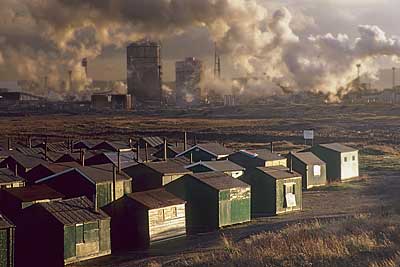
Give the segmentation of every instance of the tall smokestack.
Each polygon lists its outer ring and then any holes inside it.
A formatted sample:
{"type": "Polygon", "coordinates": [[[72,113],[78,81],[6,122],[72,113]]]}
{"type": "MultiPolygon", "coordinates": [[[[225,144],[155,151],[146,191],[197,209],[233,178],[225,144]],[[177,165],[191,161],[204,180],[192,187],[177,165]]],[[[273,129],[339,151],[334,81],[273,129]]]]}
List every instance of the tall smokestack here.
{"type": "Polygon", "coordinates": [[[270,152],[273,153],[274,151],[274,145],[272,140],[270,143],[270,152]]]}
{"type": "Polygon", "coordinates": [[[357,86],[360,86],[361,84],[361,74],[360,72],[361,68],[361,64],[358,64],[356,65],[357,69],[357,86]]]}
{"type": "Polygon", "coordinates": [[[82,61],[82,63],[81,64],[85,71],[85,77],[87,80],[88,76],[88,60],[87,58],[83,58],[82,61]]]}

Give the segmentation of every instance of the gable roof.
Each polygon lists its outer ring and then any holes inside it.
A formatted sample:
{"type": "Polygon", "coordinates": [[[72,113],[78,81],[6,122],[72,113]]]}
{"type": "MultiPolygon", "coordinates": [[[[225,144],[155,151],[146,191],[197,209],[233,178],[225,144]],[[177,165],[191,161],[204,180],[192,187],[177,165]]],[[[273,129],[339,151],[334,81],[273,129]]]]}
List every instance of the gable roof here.
{"type": "Polygon", "coordinates": [[[98,144],[99,142],[95,140],[81,140],[73,143],[73,148],[76,149],[90,149],[98,144]]]}
{"type": "MultiPolygon", "coordinates": [[[[34,183],[41,183],[53,179],[70,172],[76,172],[84,178],[91,182],[91,183],[96,184],[113,181],[113,164],[106,164],[90,166],[82,166],[78,164],[78,165],[71,168],[66,167],[64,171],[56,173],[47,177],[38,180],[34,183]]],[[[127,181],[132,179],[129,176],[122,172],[117,173],[117,180],[125,180],[127,181]]],[[[56,164],[59,165],[61,164],[56,164]]]]}
{"type": "Polygon", "coordinates": [[[304,163],[308,165],[317,164],[321,165],[325,165],[325,162],[323,161],[314,154],[311,152],[302,152],[294,153],[292,152],[291,154],[298,159],[304,163]]]}
{"type": "Polygon", "coordinates": [[[230,176],[222,172],[205,172],[203,173],[198,173],[188,175],[190,176],[217,190],[222,190],[240,187],[249,187],[249,185],[245,183],[240,180],[233,178],[230,176]]]}
{"type": "Polygon", "coordinates": [[[203,144],[198,144],[182,152],[175,157],[179,157],[193,150],[198,149],[202,150],[216,157],[226,156],[230,155],[233,151],[234,150],[229,149],[218,143],[201,143],[203,144]]]}
{"type": "Polygon", "coordinates": [[[186,169],[184,165],[177,163],[179,162],[171,161],[158,161],[160,162],[156,162],[140,163],[143,165],[154,170],[159,173],[163,174],[164,175],[185,174],[192,173],[191,171],[186,169]]]}
{"type": "Polygon", "coordinates": [[[267,149],[258,149],[256,150],[239,150],[241,151],[234,153],[241,153],[239,154],[250,158],[258,158],[265,161],[270,161],[281,160],[285,158],[281,156],[276,153],[274,153],[267,149]]]}
{"type": "Polygon", "coordinates": [[[150,137],[142,137],[141,140],[142,140],[152,147],[155,148],[159,146],[164,144],[164,142],[163,138],[156,136],[152,136],[154,137],[148,136],[150,137]]]}
{"type": "Polygon", "coordinates": [[[126,196],[129,198],[134,200],[140,203],[144,206],[149,209],[156,209],[170,206],[182,204],[186,203],[185,201],[168,192],[164,189],[160,188],[162,189],[158,189],[140,192],[127,194],[126,196]]]}
{"type": "Polygon", "coordinates": [[[17,182],[23,182],[26,181],[22,178],[18,176],[14,176],[16,175],[10,170],[6,168],[0,168],[0,185],[3,184],[7,184],[17,182]]]}
{"type": "Polygon", "coordinates": [[[131,148],[127,142],[119,141],[103,141],[92,147],[91,150],[94,150],[105,149],[105,150],[117,152],[118,150],[125,149],[129,149],[131,148]]]}
{"type": "Polygon", "coordinates": [[[28,202],[49,199],[60,199],[65,197],[64,195],[45,185],[34,185],[32,186],[25,187],[11,188],[3,189],[4,191],[5,192],[13,196],[17,199],[23,202],[28,202]]]}
{"type": "Polygon", "coordinates": [[[25,155],[33,155],[37,154],[44,153],[44,149],[39,147],[33,148],[23,147],[19,147],[15,150],[25,155]]]}
{"type": "Polygon", "coordinates": [[[344,145],[339,143],[331,143],[329,144],[319,144],[319,146],[324,148],[332,150],[337,152],[344,153],[349,152],[353,152],[358,151],[358,150],[344,145]]]}
{"type": "MultiPolygon", "coordinates": [[[[120,152],[120,160],[121,168],[125,168],[131,166],[135,164],[137,164],[137,153],[132,151],[129,151],[125,152],[120,152]]],[[[111,163],[112,163],[117,166],[118,162],[118,152],[105,152],[104,155],[109,161],[111,163]]]]}
{"type": "Polygon", "coordinates": [[[297,178],[301,178],[301,176],[299,173],[292,171],[291,173],[288,168],[281,166],[275,166],[273,167],[257,167],[257,169],[268,175],[273,178],[277,180],[282,179],[297,178]]]}
{"type": "Polygon", "coordinates": [[[43,208],[56,219],[64,225],[71,225],[81,223],[89,222],[93,222],[98,220],[102,220],[110,218],[106,213],[99,209],[95,212],[93,203],[86,197],[77,197],[79,198],[66,199],[68,200],[55,201],[44,203],[37,204],[43,208]]]}
{"type": "Polygon", "coordinates": [[[46,161],[41,158],[42,157],[38,155],[32,156],[28,156],[23,154],[19,152],[14,152],[7,158],[11,158],[14,160],[19,164],[25,168],[28,169],[30,169],[42,163],[46,163],[46,161]]]}
{"type": "Polygon", "coordinates": [[[204,166],[213,171],[225,172],[230,171],[241,171],[245,170],[245,168],[232,162],[228,160],[223,160],[219,161],[201,161],[185,167],[189,169],[191,168],[200,165],[204,166]]]}
{"type": "Polygon", "coordinates": [[[0,213],[0,229],[5,229],[14,227],[14,226],[5,216],[0,213]]]}

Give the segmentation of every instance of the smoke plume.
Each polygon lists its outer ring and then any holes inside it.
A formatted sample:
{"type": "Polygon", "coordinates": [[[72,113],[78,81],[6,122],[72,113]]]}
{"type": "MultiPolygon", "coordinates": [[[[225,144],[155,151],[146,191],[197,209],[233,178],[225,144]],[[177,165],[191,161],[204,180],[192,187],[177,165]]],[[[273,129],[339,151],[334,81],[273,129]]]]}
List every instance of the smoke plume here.
{"type": "Polygon", "coordinates": [[[83,58],[93,59],[102,54],[104,48],[109,47],[124,49],[127,43],[144,38],[161,39],[184,33],[194,27],[206,27],[212,39],[217,41],[218,47],[222,54],[233,58],[235,70],[247,77],[258,77],[248,89],[250,94],[276,94],[276,89],[262,84],[283,84],[295,91],[300,90],[320,92],[336,96],[354,79],[355,64],[362,64],[364,70],[373,74],[375,70],[374,60],[381,56],[397,57],[400,53],[400,42],[398,37],[389,37],[377,26],[362,25],[358,27],[359,37],[352,41],[345,33],[335,36],[331,34],[303,37],[295,33],[297,23],[287,8],[283,8],[271,14],[255,0],[82,0],[2,0],[0,4],[0,64],[7,64],[14,67],[20,75],[43,85],[43,76],[48,76],[48,88],[63,95],[80,94],[91,82],[86,76],[81,64],[83,58]],[[68,84],[68,69],[73,71],[73,85],[68,84]]]}

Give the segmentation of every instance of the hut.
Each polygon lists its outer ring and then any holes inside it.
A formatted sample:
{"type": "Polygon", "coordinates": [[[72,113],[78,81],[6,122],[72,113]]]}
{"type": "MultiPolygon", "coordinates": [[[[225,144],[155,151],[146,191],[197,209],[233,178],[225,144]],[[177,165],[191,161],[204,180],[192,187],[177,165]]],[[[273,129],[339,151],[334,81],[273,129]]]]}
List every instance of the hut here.
{"type": "Polygon", "coordinates": [[[124,172],[132,178],[132,183],[133,191],[137,192],[160,188],[173,181],[187,174],[193,173],[182,165],[174,161],[162,161],[158,162],[139,163],[139,164],[123,169],[124,172]]]}
{"type": "Polygon", "coordinates": [[[122,169],[123,168],[124,168],[137,164],[137,153],[133,151],[128,151],[124,152],[102,152],[87,158],[84,163],[86,166],[90,166],[106,164],[112,163],[117,167],[119,163],[122,169]]]}
{"type": "MultiPolygon", "coordinates": [[[[156,136],[150,136],[146,137],[143,137],[138,140],[139,146],[140,148],[144,149],[145,147],[150,148],[159,149],[163,147],[164,143],[164,139],[160,137],[156,136]]],[[[137,147],[137,144],[136,145],[137,147]]]]}
{"type": "Polygon", "coordinates": [[[23,178],[26,178],[26,174],[33,168],[37,166],[42,163],[46,163],[45,159],[44,161],[40,156],[28,156],[18,152],[14,152],[0,163],[0,168],[7,168],[9,169],[19,176],[23,178]]]}
{"type": "Polygon", "coordinates": [[[18,232],[16,241],[17,247],[16,252],[17,262],[18,266],[47,266],[58,267],[77,262],[111,254],[110,229],[110,217],[102,211],[95,208],[93,204],[85,197],[80,197],[71,199],[44,203],[38,203],[24,210],[17,224],[18,232]]]}
{"type": "Polygon", "coordinates": [[[15,173],[10,170],[6,168],[0,168],[0,189],[9,188],[21,187],[25,186],[25,180],[22,178],[16,175],[15,174],[15,173]]]}
{"type": "Polygon", "coordinates": [[[286,213],[294,211],[298,211],[302,209],[302,179],[301,175],[282,166],[278,166],[274,167],[259,167],[248,170],[245,175],[239,179],[252,186],[252,190],[251,209],[253,218],[260,215],[274,215],[286,213]]]}
{"type": "Polygon", "coordinates": [[[205,161],[219,160],[223,160],[227,159],[229,155],[233,152],[231,149],[227,148],[221,144],[217,143],[204,143],[202,144],[198,144],[193,146],[185,151],[184,151],[180,153],[175,157],[181,157],[183,156],[187,158],[191,159],[192,162],[205,161]]]}
{"type": "Polygon", "coordinates": [[[15,262],[14,258],[15,250],[15,227],[4,215],[0,214],[0,266],[3,267],[13,267],[15,266],[14,262],[15,262]]]}
{"type": "Polygon", "coordinates": [[[257,150],[243,150],[236,152],[229,156],[229,160],[237,164],[246,168],[246,169],[260,167],[283,166],[287,166],[287,159],[267,149],[259,149],[257,150]]]}
{"type": "Polygon", "coordinates": [[[203,173],[189,174],[166,185],[166,190],[174,194],[187,202],[186,207],[186,221],[188,232],[193,233],[218,229],[222,227],[246,222],[250,221],[250,208],[251,190],[249,185],[237,179],[235,179],[221,172],[207,172],[203,173]]]}
{"type": "Polygon", "coordinates": [[[75,162],[57,163],[49,163],[45,162],[47,163],[42,163],[33,168],[27,172],[26,177],[26,183],[30,185],[35,184],[36,181],[49,176],[68,170],[72,169],[73,168],[80,167],[80,164],[79,164],[75,162]]]}
{"type": "Polygon", "coordinates": [[[186,167],[188,169],[195,173],[204,172],[212,172],[216,171],[218,172],[222,172],[234,178],[238,178],[244,174],[245,168],[234,163],[228,160],[222,160],[220,161],[202,161],[194,163],[186,167]]]}
{"type": "MultiPolygon", "coordinates": [[[[183,144],[176,144],[172,145],[169,145],[167,148],[167,158],[170,159],[174,158],[179,154],[185,151],[185,145],[183,144]]],[[[163,159],[165,155],[164,154],[164,147],[162,147],[156,151],[155,152],[153,155],[155,157],[161,159],[163,159]]]]}
{"type": "Polygon", "coordinates": [[[56,200],[60,200],[64,198],[64,195],[58,192],[47,186],[43,185],[36,185],[32,186],[15,188],[2,189],[0,192],[0,211],[6,216],[13,221],[19,216],[22,210],[36,203],[44,202],[48,202],[56,200]]]}
{"type": "Polygon", "coordinates": [[[315,155],[311,152],[301,152],[297,153],[288,153],[288,164],[293,170],[302,175],[302,185],[303,189],[309,189],[313,187],[325,185],[327,183],[326,172],[326,166],[325,162],[320,159],[315,155]]]}
{"type": "Polygon", "coordinates": [[[125,250],[141,248],[148,248],[151,244],[186,235],[185,206],[185,202],[172,194],[162,189],[155,189],[147,191],[128,194],[122,198],[104,207],[103,210],[111,216],[111,233],[112,250],[125,250]]]}
{"type": "Polygon", "coordinates": [[[129,142],[119,141],[102,141],[104,142],[100,142],[96,145],[90,148],[90,150],[101,150],[106,151],[117,152],[121,150],[128,150],[132,148],[131,144],[127,143],[129,142]]]}
{"type": "Polygon", "coordinates": [[[118,172],[116,167],[111,164],[104,164],[106,165],[88,166],[82,166],[71,168],[59,173],[41,179],[34,182],[37,184],[45,184],[63,194],[69,198],[85,196],[95,202],[96,207],[102,207],[119,198],[128,193],[132,193],[132,188],[131,183],[132,179],[122,172],[118,172]]]}
{"type": "Polygon", "coordinates": [[[357,177],[359,176],[359,161],[358,150],[338,143],[333,143],[329,144],[320,144],[315,146],[311,148],[311,151],[322,160],[326,163],[327,175],[328,182],[341,181],[357,177]]]}
{"type": "Polygon", "coordinates": [[[93,147],[97,145],[99,142],[95,140],[82,140],[75,142],[72,147],[74,151],[75,150],[89,150],[93,147]]]}

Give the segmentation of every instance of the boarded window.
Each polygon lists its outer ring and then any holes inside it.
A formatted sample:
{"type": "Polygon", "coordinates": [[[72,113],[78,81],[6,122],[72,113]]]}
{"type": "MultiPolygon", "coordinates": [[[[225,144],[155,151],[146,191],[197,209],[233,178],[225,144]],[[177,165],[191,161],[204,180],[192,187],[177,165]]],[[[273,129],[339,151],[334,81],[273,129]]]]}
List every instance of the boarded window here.
{"type": "Polygon", "coordinates": [[[294,207],[296,206],[295,189],[296,184],[294,183],[287,183],[285,184],[284,185],[284,191],[285,203],[285,207],[288,208],[294,207]]]}
{"type": "Polygon", "coordinates": [[[169,220],[177,218],[177,208],[175,207],[171,207],[169,208],[165,208],[163,212],[164,214],[164,220],[169,220]]]}
{"type": "Polygon", "coordinates": [[[314,164],[313,169],[314,176],[320,176],[321,174],[321,166],[317,165],[315,165],[314,164]]]}
{"type": "Polygon", "coordinates": [[[76,224],[75,230],[76,232],[76,244],[79,244],[84,243],[84,225],[82,224],[76,224]]]}

